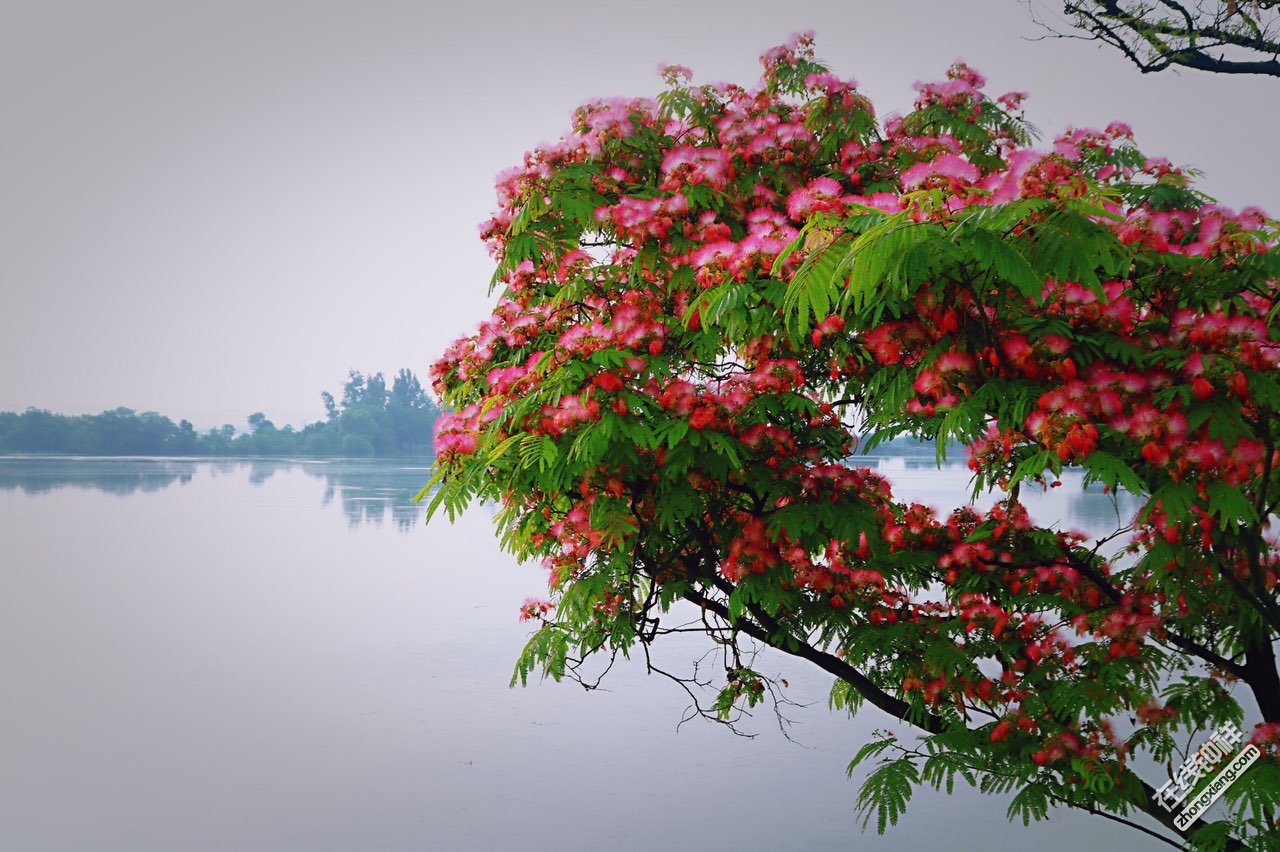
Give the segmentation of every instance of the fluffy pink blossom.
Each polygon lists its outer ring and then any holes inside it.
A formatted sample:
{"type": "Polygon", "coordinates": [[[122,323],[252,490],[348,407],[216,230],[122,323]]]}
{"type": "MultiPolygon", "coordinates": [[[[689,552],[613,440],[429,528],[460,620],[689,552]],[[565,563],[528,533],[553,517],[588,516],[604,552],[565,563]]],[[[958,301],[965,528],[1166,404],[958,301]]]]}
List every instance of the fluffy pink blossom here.
{"type": "Polygon", "coordinates": [[[520,609],[520,620],[525,621],[543,618],[554,609],[554,605],[548,601],[530,597],[525,600],[520,609]]]}
{"type": "Polygon", "coordinates": [[[686,185],[697,185],[704,184],[717,189],[723,189],[729,178],[729,155],[725,150],[717,148],[704,148],[692,146],[683,146],[672,150],[665,154],[661,167],[661,172],[664,178],[663,189],[674,190],[686,185]]]}
{"type": "Polygon", "coordinates": [[[904,189],[914,189],[933,176],[938,175],[969,183],[977,181],[980,176],[980,170],[965,158],[955,154],[944,154],[930,161],[917,163],[905,170],[900,177],[904,189]]]}

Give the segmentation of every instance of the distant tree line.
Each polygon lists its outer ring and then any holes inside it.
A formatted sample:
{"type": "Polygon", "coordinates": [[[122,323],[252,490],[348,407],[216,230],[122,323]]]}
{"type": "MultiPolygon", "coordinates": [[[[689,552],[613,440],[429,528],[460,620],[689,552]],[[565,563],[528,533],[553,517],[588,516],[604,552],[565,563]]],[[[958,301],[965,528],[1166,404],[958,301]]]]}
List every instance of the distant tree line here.
{"type": "Polygon", "coordinates": [[[381,372],[367,376],[352,370],[339,398],[322,391],[327,418],[296,429],[289,425],[279,428],[260,411],[247,416],[247,432],[229,424],[200,433],[185,419],[178,422],[154,412],[139,412],[123,407],[93,415],[70,416],[33,408],[22,413],[0,412],[0,453],[62,453],[88,455],[172,455],[392,457],[430,455],[434,421],[440,412],[411,370],[401,369],[389,387],[381,372]]]}

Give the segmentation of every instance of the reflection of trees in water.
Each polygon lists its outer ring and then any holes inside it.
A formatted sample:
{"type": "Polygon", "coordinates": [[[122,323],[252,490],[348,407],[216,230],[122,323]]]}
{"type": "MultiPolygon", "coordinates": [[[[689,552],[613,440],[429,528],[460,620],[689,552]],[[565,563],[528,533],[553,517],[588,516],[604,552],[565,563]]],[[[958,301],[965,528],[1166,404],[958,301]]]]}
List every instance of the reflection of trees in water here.
{"type": "Polygon", "coordinates": [[[263,461],[256,460],[249,462],[240,462],[241,467],[247,464],[249,471],[249,482],[255,486],[260,486],[282,469],[294,467],[292,463],[285,463],[274,461],[263,461]]]}
{"type": "Polygon", "coordinates": [[[45,494],[61,488],[74,487],[88,488],[122,496],[140,491],[146,493],[159,491],[174,484],[185,485],[193,478],[199,463],[191,460],[155,459],[142,462],[132,458],[32,458],[0,457],[0,490],[16,490],[29,494],[45,494]]]}
{"type": "MultiPolygon", "coordinates": [[[[300,471],[324,482],[323,505],[338,504],[351,526],[392,524],[404,532],[422,521],[422,507],[410,501],[429,477],[429,460],[229,460],[43,457],[0,457],[0,490],[17,490],[30,494],[42,494],[66,487],[89,488],[117,495],[158,491],[173,485],[187,485],[199,470],[215,477],[248,475],[248,482],[259,487],[278,474],[300,471]]],[[[1064,473],[1063,487],[1041,496],[1031,489],[1025,494],[1029,507],[1045,521],[1066,528],[1079,528],[1096,535],[1112,531],[1128,523],[1140,505],[1139,499],[1129,494],[1107,495],[1097,486],[1081,490],[1079,474],[1064,473]]],[[[879,467],[901,463],[910,471],[937,470],[933,458],[894,459],[866,457],[856,463],[879,467]]],[[[890,469],[881,471],[892,481],[895,472],[890,469]]],[[[947,499],[954,501],[958,495],[948,492],[947,499]]],[[[964,470],[961,464],[947,470],[964,470]]]]}
{"type": "MultiPolygon", "coordinates": [[[[1042,522],[1063,529],[1078,529],[1095,536],[1107,535],[1128,525],[1142,505],[1142,499],[1126,492],[1106,493],[1100,484],[1082,488],[1083,474],[1077,468],[1063,471],[1061,487],[1043,492],[1036,485],[1024,485],[1022,497],[1030,512],[1042,522]]],[[[869,457],[857,459],[857,463],[875,467],[893,483],[893,466],[900,464],[902,468],[916,475],[941,470],[969,482],[968,466],[962,462],[948,461],[940,467],[934,457],[869,457]]],[[[950,501],[956,497],[946,485],[941,488],[950,501]]],[[[961,488],[961,493],[968,494],[968,485],[961,488]]]]}
{"type": "Polygon", "coordinates": [[[134,458],[0,457],[0,490],[15,490],[30,494],[43,494],[69,487],[85,488],[122,496],[140,492],[156,492],[174,484],[187,485],[199,470],[214,477],[248,475],[248,482],[259,487],[278,474],[299,471],[325,482],[323,505],[338,503],[351,526],[366,525],[382,526],[389,519],[401,531],[407,531],[421,521],[423,508],[411,501],[429,477],[430,460],[356,461],[227,460],[147,459],[134,458]]]}
{"type": "Polygon", "coordinates": [[[339,500],[343,512],[351,526],[366,525],[380,526],[389,519],[403,533],[421,522],[423,507],[411,501],[430,476],[429,460],[396,462],[357,461],[305,462],[299,465],[308,475],[326,480],[324,506],[339,500]]]}
{"type": "Polygon", "coordinates": [[[1082,491],[1077,489],[1068,499],[1068,516],[1076,527],[1087,530],[1119,529],[1129,524],[1141,506],[1141,499],[1129,493],[1105,494],[1100,486],[1092,486],[1082,491]]]}

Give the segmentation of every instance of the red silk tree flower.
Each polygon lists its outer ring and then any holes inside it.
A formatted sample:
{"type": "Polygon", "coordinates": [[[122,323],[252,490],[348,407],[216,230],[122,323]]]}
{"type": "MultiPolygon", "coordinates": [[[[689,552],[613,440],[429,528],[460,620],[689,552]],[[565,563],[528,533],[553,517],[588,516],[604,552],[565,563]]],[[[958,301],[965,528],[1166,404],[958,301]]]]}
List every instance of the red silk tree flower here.
{"type": "Polygon", "coordinates": [[[1271,521],[1280,503],[1280,336],[1277,332],[1277,228],[1259,210],[1229,211],[1190,187],[1190,172],[1139,152],[1126,125],[1072,130],[1039,147],[1020,114],[1022,94],[988,97],[981,74],[959,63],[939,82],[920,84],[913,110],[882,121],[856,85],[816,63],[807,34],[766,53],[758,85],[694,85],[688,69],[667,65],[662,95],[585,104],[559,143],[534,150],[498,180],[498,211],[483,227],[501,297],[492,317],[450,347],[432,369],[433,388],[452,412],[440,418],[431,505],[454,514],[478,499],[499,502],[498,529],[516,558],[541,560],[549,572],[549,601],[528,600],[521,615],[539,624],[516,670],[574,677],[587,661],[657,642],[678,623],[697,623],[726,651],[725,685],[705,713],[728,722],[781,687],[750,668],[747,645],[763,643],[833,674],[835,706],[905,720],[923,742],[880,736],[857,755],[876,761],[859,802],[883,827],[898,818],[915,783],[949,786],[955,774],[986,791],[1014,792],[1011,814],[1039,820],[1056,804],[1142,820],[1163,837],[1271,849],[1280,797],[1280,684],[1272,644],[1280,634],[1279,557],[1271,521]],[[1232,791],[1225,817],[1180,829],[1153,797],[1183,740],[1227,722],[1242,725],[1265,755],[1232,791]],[[976,493],[995,490],[993,508],[940,511],[895,499],[888,480],[858,463],[859,435],[965,443],[976,493]],[[1035,523],[1019,499],[1029,489],[1057,487],[1067,465],[1109,490],[1135,494],[1142,507],[1104,541],[1035,523]]]}

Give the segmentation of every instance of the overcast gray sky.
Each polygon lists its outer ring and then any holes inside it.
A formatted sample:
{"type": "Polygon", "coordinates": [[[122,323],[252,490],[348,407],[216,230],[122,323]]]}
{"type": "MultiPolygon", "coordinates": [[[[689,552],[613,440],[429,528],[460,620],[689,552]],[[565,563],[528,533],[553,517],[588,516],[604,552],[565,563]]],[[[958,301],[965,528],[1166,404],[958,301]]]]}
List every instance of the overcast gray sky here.
{"type": "Polygon", "coordinates": [[[0,276],[4,298],[0,316],[0,411],[36,406],[80,414],[121,405],[189,418],[202,428],[264,410],[280,424],[322,417],[319,390],[338,388],[348,368],[391,372],[404,365],[422,373],[446,344],[483,318],[490,264],[475,230],[492,205],[492,176],[538,142],[559,136],[573,107],[589,97],[655,93],[660,60],[690,65],[701,79],[756,80],[758,53],[800,29],[817,29],[819,54],[842,76],[855,76],[883,114],[910,107],[913,80],[936,78],[957,57],[987,73],[992,91],[1029,90],[1028,116],[1046,132],[1121,119],[1132,124],[1144,149],[1205,170],[1203,187],[1229,205],[1280,210],[1280,173],[1275,166],[1280,80],[1185,73],[1142,76],[1117,55],[1083,42],[1025,40],[1038,33],[1019,0],[779,2],[474,2],[166,0],[9,0],[0,11],[0,276]]]}

